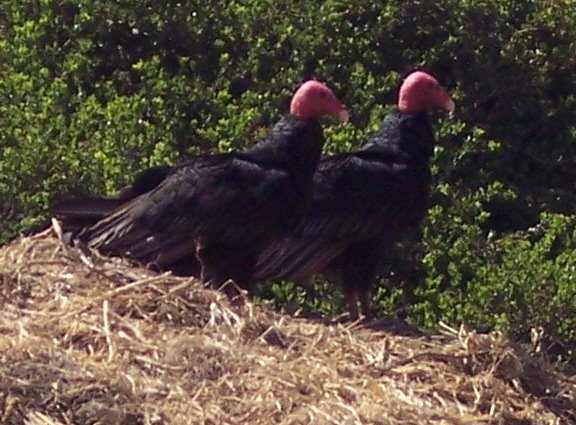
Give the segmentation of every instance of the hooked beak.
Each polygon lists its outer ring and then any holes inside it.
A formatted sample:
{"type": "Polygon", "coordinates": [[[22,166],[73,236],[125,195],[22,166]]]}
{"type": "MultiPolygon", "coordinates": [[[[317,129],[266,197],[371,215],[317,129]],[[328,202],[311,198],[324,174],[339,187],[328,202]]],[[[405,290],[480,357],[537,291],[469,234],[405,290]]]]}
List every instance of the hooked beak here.
{"type": "Polygon", "coordinates": [[[440,86],[436,94],[433,98],[434,99],[433,103],[435,108],[441,109],[448,112],[449,118],[452,118],[454,115],[455,107],[455,103],[452,99],[448,91],[441,87],[440,86]]]}
{"type": "Polygon", "coordinates": [[[350,116],[349,112],[347,110],[343,109],[337,114],[337,118],[342,122],[345,123],[349,120],[350,116]]]}
{"type": "Polygon", "coordinates": [[[450,97],[446,103],[445,102],[444,108],[448,113],[448,115],[450,119],[454,118],[455,107],[455,103],[450,97]]]}

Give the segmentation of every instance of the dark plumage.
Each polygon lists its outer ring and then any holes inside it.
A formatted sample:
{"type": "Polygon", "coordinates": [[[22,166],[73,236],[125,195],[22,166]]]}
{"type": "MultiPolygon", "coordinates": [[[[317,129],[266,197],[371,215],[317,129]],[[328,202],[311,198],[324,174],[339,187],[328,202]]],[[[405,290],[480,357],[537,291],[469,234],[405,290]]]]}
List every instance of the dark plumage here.
{"type": "Polygon", "coordinates": [[[158,186],[174,170],[174,167],[168,166],[155,166],[142,171],[135,176],[133,183],[121,189],[116,196],[116,198],[127,201],[150,191],[158,186]]]}
{"type": "Polygon", "coordinates": [[[50,206],[50,211],[51,215],[59,220],[66,240],[70,240],[79,231],[95,224],[100,220],[129,201],[141,195],[150,191],[159,185],[174,169],[174,167],[166,166],[156,166],[144,170],[136,175],[133,182],[120,190],[116,195],[109,198],[98,197],[64,198],[54,200],[50,206]]]}
{"type": "Polygon", "coordinates": [[[198,156],[177,167],[153,190],[134,199],[77,236],[79,242],[107,254],[131,257],[143,263],[150,263],[161,269],[169,269],[172,264],[185,262],[187,257],[193,263],[195,255],[202,265],[202,279],[217,287],[230,278],[244,288],[250,281],[257,256],[272,241],[287,234],[309,205],[312,175],[319,161],[324,138],[318,119],[326,114],[345,119],[347,115],[341,104],[327,87],[316,81],[309,81],[297,90],[291,103],[291,114],[278,122],[271,130],[268,136],[246,152],[198,156]]]}
{"type": "Polygon", "coordinates": [[[384,251],[403,228],[418,225],[425,216],[428,206],[431,181],[430,162],[435,143],[433,128],[426,111],[434,106],[452,111],[454,105],[449,96],[430,75],[420,71],[409,75],[401,87],[398,108],[384,118],[380,129],[359,151],[322,158],[313,180],[313,201],[311,209],[291,236],[269,246],[258,260],[256,274],[257,280],[286,279],[301,281],[319,273],[339,281],[346,295],[351,318],[358,318],[358,300],[365,315],[369,315],[369,293],[384,251]]]}

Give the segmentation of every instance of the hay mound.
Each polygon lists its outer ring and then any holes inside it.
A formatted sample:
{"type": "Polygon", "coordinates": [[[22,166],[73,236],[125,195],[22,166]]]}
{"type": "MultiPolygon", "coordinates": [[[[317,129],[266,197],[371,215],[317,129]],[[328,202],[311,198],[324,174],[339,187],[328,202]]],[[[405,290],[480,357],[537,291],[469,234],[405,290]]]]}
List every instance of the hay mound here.
{"type": "Polygon", "coordinates": [[[543,361],[533,357],[496,334],[480,335],[463,329],[436,336],[400,336],[386,330],[318,323],[277,314],[247,302],[242,308],[230,306],[222,293],[205,289],[192,280],[147,271],[120,260],[85,254],[62,245],[50,230],[29,238],[22,238],[0,249],[0,296],[4,307],[0,320],[0,424],[426,424],[576,424],[575,379],[563,376],[543,361]]]}

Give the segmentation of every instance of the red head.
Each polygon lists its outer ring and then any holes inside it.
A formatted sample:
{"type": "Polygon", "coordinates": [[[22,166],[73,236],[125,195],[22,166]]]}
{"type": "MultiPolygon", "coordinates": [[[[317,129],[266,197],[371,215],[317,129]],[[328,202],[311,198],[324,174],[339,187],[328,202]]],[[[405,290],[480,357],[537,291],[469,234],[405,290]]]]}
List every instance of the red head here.
{"type": "Polygon", "coordinates": [[[295,116],[304,120],[319,119],[326,115],[332,116],[342,121],[348,121],[349,115],[341,103],[327,86],[320,82],[315,80],[309,80],[300,86],[296,91],[293,96],[290,107],[290,113],[295,116]]]}
{"type": "Polygon", "coordinates": [[[449,94],[438,82],[433,76],[423,71],[415,71],[408,75],[403,82],[400,88],[398,102],[398,108],[400,112],[413,114],[433,109],[442,109],[451,113],[454,111],[455,105],[449,94]]]}

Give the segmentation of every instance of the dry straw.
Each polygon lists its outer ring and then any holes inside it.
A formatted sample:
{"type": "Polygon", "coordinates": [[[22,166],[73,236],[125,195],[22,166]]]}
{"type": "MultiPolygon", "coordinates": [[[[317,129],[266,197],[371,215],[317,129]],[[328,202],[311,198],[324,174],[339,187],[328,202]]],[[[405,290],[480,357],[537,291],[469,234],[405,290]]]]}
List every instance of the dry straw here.
{"type": "Polygon", "coordinates": [[[242,306],[231,306],[221,293],[208,290],[192,280],[154,273],[119,260],[66,248],[50,230],[32,237],[18,239],[0,249],[0,293],[3,309],[0,318],[0,424],[421,424],[576,424],[575,378],[566,377],[545,362],[496,334],[482,334],[445,327],[442,335],[409,336],[379,322],[366,326],[322,323],[280,315],[246,301],[242,306]]]}

